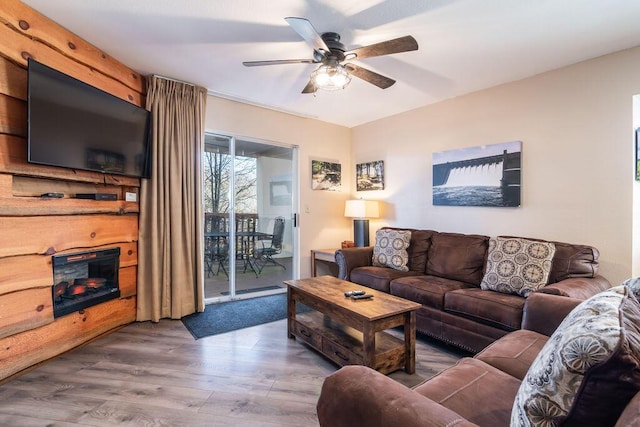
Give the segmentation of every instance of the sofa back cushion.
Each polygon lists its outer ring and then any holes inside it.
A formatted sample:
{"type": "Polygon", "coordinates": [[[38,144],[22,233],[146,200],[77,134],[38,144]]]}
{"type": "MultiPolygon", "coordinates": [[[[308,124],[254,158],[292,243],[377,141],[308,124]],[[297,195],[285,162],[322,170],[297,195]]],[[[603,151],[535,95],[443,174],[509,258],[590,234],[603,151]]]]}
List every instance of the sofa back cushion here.
{"type": "Polygon", "coordinates": [[[564,425],[597,426],[613,425],[629,401],[640,389],[640,304],[627,286],[619,286],[594,296],[578,305],[563,321],[549,339],[535,359],[522,382],[514,402],[510,426],[533,426],[564,425]]]}
{"type": "MultiPolygon", "coordinates": [[[[555,245],[556,249],[549,278],[549,284],[555,283],[570,278],[592,278],[597,275],[599,263],[598,264],[599,251],[592,246],[553,241],[548,242],[555,245]]],[[[544,240],[533,238],[526,238],[530,240],[545,242],[544,240]]],[[[509,238],[515,236],[498,236],[504,238],[509,238]]]]}
{"type": "Polygon", "coordinates": [[[431,245],[428,252],[426,270],[427,274],[460,281],[478,286],[483,276],[483,269],[488,248],[489,237],[478,235],[469,235],[453,233],[434,233],[431,238],[431,245]]]}
{"type": "Polygon", "coordinates": [[[570,278],[592,278],[597,275],[599,263],[598,264],[599,252],[596,248],[585,245],[572,244],[560,242],[550,242],[555,245],[556,251],[549,279],[549,283],[555,283],[570,278]]]}
{"type": "Polygon", "coordinates": [[[399,230],[407,230],[411,232],[411,237],[409,246],[407,249],[409,259],[407,265],[409,270],[423,274],[426,270],[427,256],[431,243],[431,236],[438,233],[431,230],[420,230],[403,228],[383,227],[380,229],[399,230]]]}

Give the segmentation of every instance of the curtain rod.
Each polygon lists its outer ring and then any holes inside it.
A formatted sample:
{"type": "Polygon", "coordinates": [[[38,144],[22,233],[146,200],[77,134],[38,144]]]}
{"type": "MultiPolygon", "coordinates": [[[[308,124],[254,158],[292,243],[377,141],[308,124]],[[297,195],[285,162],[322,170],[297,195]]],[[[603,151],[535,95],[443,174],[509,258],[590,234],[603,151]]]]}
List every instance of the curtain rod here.
{"type": "Polygon", "coordinates": [[[171,81],[188,85],[193,86],[195,87],[196,85],[195,84],[180,80],[173,78],[168,77],[155,74],[153,74],[153,77],[156,77],[171,81]]]}

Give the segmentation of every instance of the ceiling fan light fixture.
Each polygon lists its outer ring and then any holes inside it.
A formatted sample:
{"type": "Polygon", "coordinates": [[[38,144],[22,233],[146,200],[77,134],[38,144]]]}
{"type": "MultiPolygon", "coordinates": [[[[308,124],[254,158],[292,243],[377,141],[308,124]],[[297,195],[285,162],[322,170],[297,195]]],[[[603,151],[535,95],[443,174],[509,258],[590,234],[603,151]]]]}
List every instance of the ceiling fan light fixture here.
{"type": "Polygon", "coordinates": [[[311,74],[311,80],[317,88],[329,91],[339,90],[344,88],[351,82],[351,77],[344,67],[339,64],[330,64],[326,65],[322,65],[311,74]]]}

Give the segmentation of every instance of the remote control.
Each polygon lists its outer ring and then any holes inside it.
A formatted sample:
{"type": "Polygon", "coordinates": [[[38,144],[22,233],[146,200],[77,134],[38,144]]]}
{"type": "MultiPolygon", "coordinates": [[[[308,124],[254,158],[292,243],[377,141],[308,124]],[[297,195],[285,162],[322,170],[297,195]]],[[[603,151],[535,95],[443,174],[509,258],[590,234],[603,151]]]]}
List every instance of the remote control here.
{"type": "Polygon", "coordinates": [[[357,290],[353,291],[349,291],[344,293],[345,297],[350,297],[360,295],[364,295],[365,293],[365,291],[361,290],[357,290]]]}
{"type": "Polygon", "coordinates": [[[44,198],[62,198],[64,197],[63,193],[51,192],[47,193],[45,193],[41,194],[41,197],[44,198]]]}
{"type": "Polygon", "coordinates": [[[373,298],[373,295],[371,294],[360,294],[362,295],[357,295],[351,296],[351,299],[354,300],[360,300],[373,298]]]}

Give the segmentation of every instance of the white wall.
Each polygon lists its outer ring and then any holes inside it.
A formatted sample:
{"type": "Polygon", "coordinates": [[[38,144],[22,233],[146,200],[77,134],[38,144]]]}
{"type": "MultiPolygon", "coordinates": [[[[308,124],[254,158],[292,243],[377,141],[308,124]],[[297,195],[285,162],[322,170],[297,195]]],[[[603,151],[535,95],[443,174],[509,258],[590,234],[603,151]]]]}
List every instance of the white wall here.
{"type": "Polygon", "coordinates": [[[600,273],[616,283],[630,276],[635,265],[637,273],[638,257],[633,256],[632,232],[633,228],[633,124],[632,97],[640,92],[640,47],[592,60],[523,80],[457,98],[356,127],[352,131],[352,165],[366,161],[385,160],[386,186],[384,191],[356,193],[363,197],[386,201],[384,217],[372,225],[372,232],[382,224],[491,235],[508,234],[595,245],[601,252],[600,273]],[[518,208],[497,208],[432,206],[431,178],[432,152],[510,141],[523,140],[522,167],[522,206],[518,208]]]}
{"type": "Polygon", "coordinates": [[[265,140],[278,143],[299,146],[299,174],[300,178],[298,211],[301,215],[300,252],[301,256],[300,277],[310,276],[310,249],[333,248],[339,246],[341,241],[351,237],[350,222],[343,217],[344,201],[348,196],[348,184],[351,179],[350,164],[350,130],[344,127],[236,102],[209,95],[207,101],[207,108],[205,125],[206,131],[265,140]],[[347,185],[343,192],[318,191],[311,190],[311,159],[330,160],[343,164],[343,180],[347,185]]]}

